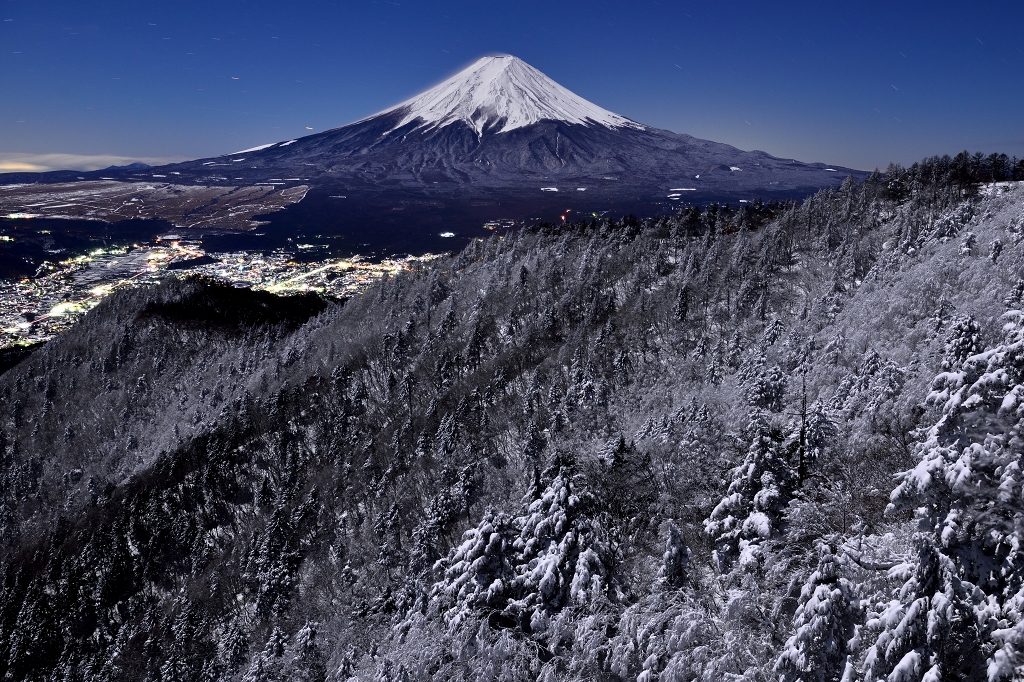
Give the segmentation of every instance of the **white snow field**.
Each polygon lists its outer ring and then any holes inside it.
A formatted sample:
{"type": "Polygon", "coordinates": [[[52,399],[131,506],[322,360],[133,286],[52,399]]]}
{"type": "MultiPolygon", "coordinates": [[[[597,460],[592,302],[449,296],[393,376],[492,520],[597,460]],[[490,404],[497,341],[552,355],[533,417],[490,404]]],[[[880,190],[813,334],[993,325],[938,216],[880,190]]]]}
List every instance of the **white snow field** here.
{"type": "Polygon", "coordinates": [[[233,154],[242,154],[246,153],[255,152],[274,146],[276,142],[270,143],[261,145],[247,149],[236,152],[233,154]]]}

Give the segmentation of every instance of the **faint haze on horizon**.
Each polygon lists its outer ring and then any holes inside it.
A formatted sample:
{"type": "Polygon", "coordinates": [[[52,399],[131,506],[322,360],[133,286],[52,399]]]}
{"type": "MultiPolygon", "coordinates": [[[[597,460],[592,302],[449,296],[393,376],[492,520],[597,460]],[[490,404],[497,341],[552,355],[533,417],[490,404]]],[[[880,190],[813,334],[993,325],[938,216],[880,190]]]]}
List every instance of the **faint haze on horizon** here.
{"type": "Polygon", "coordinates": [[[77,3],[42,0],[0,0],[0,149],[0,172],[68,167],[84,170],[140,160],[151,163],[219,155],[345,125],[382,110],[429,88],[484,54],[514,54],[588,101],[641,123],[785,157],[868,169],[964,150],[1024,155],[1024,132],[1019,123],[1024,104],[1024,3],[864,2],[853,4],[724,2],[715,4],[667,0],[495,4],[369,0],[288,4],[263,0],[77,3]]]}

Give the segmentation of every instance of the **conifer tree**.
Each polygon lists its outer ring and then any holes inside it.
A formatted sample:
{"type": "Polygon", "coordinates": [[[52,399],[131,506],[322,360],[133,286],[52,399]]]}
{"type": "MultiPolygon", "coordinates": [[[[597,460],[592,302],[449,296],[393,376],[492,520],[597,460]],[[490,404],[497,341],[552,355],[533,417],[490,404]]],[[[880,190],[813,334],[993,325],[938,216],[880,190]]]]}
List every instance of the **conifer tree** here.
{"type": "Polygon", "coordinates": [[[462,541],[441,564],[444,571],[442,580],[434,585],[431,595],[445,603],[444,614],[451,627],[456,627],[474,615],[483,611],[502,612],[510,599],[514,598],[515,560],[513,545],[515,537],[511,519],[506,515],[489,508],[478,525],[465,533],[462,541]]]}
{"type": "Polygon", "coordinates": [[[538,498],[530,502],[524,515],[516,519],[516,526],[522,529],[514,545],[518,553],[518,574],[515,582],[516,590],[521,596],[514,607],[532,630],[543,631],[548,620],[566,607],[575,604],[587,604],[607,596],[616,581],[611,571],[613,563],[604,528],[591,516],[595,501],[583,484],[582,477],[574,474],[572,466],[559,457],[548,474],[549,482],[538,498]]]}
{"type": "Polygon", "coordinates": [[[968,358],[983,351],[983,347],[981,335],[981,328],[972,316],[958,316],[954,321],[947,334],[945,346],[945,354],[943,360],[943,369],[949,370],[961,367],[968,358]]]}
{"type": "Polygon", "coordinates": [[[743,552],[745,561],[754,559],[757,545],[777,534],[781,529],[783,509],[789,501],[794,477],[792,472],[780,454],[780,437],[764,412],[755,411],[751,413],[745,436],[750,444],[744,462],[730,471],[731,481],[727,493],[704,523],[705,531],[715,544],[715,553],[721,569],[725,569],[743,552]]]}
{"type": "Polygon", "coordinates": [[[794,619],[795,634],[787,641],[775,667],[781,682],[838,682],[847,670],[849,654],[849,643],[855,633],[857,618],[856,599],[851,585],[841,577],[841,568],[830,547],[825,542],[819,545],[819,560],[817,568],[810,576],[801,591],[798,607],[794,619]]]}
{"type": "Polygon", "coordinates": [[[681,588],[689,582],[688,569],[691,553],[689,547],[687,547],[682,533],[676,524],[671,519],[667,521],[668,535],[662,561],[662,566],[659,572],[658,577],[662,584],[670,588],[681,588]]]}
{"type": "MultiPolygon", "coordinates": [[[[979,354],[971,355],[958,367],[935,378],[927,401],[943,410],[919,447],[920,463],[900,476],[901,482],[892,495],[889,513],[916,510],[920,529],[915,538],[918,554],[914,570],[898,595],[871,624],[878,631],[864,666],[869,679],[932,680],[971,679],[987,668],[989,681],[1011,679],[1020,663],[1018,632],[1022,621],[1020,606],[1024,595],[1020,566],[1024,564],[1021,499],[1022,487],[1022,452],[1015,442],[1024,420],[1024,312],[1008,312],[1005,342],[979,354]]],[[[956,343],[948,359],[965,356],[962,343],[956,343]]],[[[959,326],[973,336],[970,323],[959,326]]]]}

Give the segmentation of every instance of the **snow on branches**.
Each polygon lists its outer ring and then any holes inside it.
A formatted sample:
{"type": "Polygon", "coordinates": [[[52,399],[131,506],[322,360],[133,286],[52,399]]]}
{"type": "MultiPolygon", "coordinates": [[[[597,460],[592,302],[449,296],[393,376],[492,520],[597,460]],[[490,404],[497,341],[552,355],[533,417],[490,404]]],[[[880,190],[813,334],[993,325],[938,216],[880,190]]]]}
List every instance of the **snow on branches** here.
{"type": "MultiPolygon", "coordinates": [[[[1021,428],[1024,423],[1024,404],[1018,399],[1024,389],[1024,312],[1006,312],[1005,338],[1002,344],[963,359],[960,365],[936,376],[927,401],[942,411],[919,447],[920,461],[914,468],[901,474],[899,486],[892,493],[888,514],[912,510],[919,519],[917,566],[898,594],[867,626],[876,633],[864,667],[867,680],[913,680],[978,679],[985,669],[991,682],[1014,678],[1021,673],[1021,645],[1024,641],[1024,578],[1020,568],[1024,564],[1021,459],[1021,428]]],[[[976,327],[966,321],[956,326],[961,339],[948,345],[947,364],[976,343],[976,327]]]]}

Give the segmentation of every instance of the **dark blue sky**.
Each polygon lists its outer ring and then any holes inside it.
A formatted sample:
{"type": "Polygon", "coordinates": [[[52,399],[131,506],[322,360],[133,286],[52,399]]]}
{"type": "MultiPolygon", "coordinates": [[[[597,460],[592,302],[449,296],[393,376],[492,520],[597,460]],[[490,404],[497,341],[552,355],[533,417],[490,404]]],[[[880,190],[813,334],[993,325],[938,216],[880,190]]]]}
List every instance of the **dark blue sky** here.
{"type": "Polygon", "coordinates": [[[290,2],[243,0],[108,1],[0,0],[0,164],[53,165],[38,154],[63,154],[153,158],[191,158],[227,153],[353,122],[427,88],[483,54],[501,52],[517,55],[579,95],[642,123],[788,157],[868,168],[966,149],[1024,154],[1024,2],[701,2],[685,0],[473,2],[465,1],[370,0],[290,2]]]}

